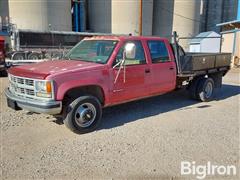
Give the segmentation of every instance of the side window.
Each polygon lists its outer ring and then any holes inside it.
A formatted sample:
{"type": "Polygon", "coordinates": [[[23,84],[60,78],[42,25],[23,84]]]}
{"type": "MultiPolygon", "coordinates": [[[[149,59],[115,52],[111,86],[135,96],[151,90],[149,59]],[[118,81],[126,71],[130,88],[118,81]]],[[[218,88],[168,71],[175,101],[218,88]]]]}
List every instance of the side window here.
{"type": "Polygon", "coordinates": [[[153,63],[157,63],[166,62],[170,61],[170,60],[167,48],[166,47],[164,42],[162,41],[148,41],[148,46],[150,51],[152,62],[153,63]]]}
{"type": "Polygon", "coordinates": [[[136,48],[136,53],[135,58],[131,59],[125,59],[125,65],[133,65],[146,64],[146,61],[143,47],[141,41],[129,41],[125,43],[124,44],[120,49],[116,57],[116,59],[113,65],[115,65],[123,59],[123,53],[125,45],[130,42],[135,44],[136,48]]]}

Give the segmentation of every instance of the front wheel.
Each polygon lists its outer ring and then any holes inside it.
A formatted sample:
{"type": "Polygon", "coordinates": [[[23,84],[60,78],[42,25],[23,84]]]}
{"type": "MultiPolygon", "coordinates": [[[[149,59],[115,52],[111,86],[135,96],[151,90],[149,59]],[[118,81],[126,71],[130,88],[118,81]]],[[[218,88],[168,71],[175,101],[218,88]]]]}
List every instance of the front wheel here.
{"type": "Polygon", "coordinates": [[[80,134],[87,133],[93,131],[97,128],[101,121],[102,113],[102,108],[100,103],[98,99],[92,96],[81,96],[70,103],[67,109],[67,114],[65,120],[64,118],[64,123],[68,129],[69,128],[72,131],[80,134]]]}
{"type": "Polygon", "coordinates": [[[214,82],[212,78],[203,78],[205,79],[201,79],[198,85],[197,92],[197,94],[200,100],[204,102],[211,101],[213,99],[214,93],[214,82]]]}

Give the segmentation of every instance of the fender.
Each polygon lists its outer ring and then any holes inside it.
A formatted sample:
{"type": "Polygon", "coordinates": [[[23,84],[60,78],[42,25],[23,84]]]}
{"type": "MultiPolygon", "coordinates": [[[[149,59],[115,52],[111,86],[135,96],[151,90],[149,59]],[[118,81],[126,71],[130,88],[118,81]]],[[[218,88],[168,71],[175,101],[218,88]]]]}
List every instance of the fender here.
{"type": "Polygon", "coordinates": [[[56,93],[55,96],[56,100],[63,100],[64,96],[65,96],[66,92],[74,88],[78,88],[82,87],[89,86],[93,85],[98,86],[102,89],[104,97],[105,97],[105,104],[108,104],[109,100],[109,94],[107,85],[103,83],[103,80],[95,79],[81,79],[77,80],[75,79],[76,80],[67,81],[63,83],[56,87],[55,92],[56,93]]]}

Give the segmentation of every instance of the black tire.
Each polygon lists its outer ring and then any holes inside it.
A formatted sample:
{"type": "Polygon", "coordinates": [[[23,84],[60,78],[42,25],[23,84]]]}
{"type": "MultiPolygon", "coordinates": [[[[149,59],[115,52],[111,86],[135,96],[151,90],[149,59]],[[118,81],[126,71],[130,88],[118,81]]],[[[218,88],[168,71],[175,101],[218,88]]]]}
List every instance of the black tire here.
{"type": "Polygon", "coordinates": [[[28,59],[31,60],[36,60],[40,59],[38,54],[36,53],[32,53],[28,55],[28,59]]]}
{"type": "Polygon", "coordinates": [[[3,77],[7,77],[8,75],[7,71],[6,70],[2,70],[1,72],[0,70],[0,76],[3,77]]]}
{"type": "Polygon", "coordinates": [[[14,54],[12,59],[15,60],[24,60],[25,58],[24,54],[20,53],[15,53],[17,54],[14,54]]]}
{"type": "Polygon", "coordinates": [[[212,78],[203,78],[205,79],[201,79],[199,82],[197,90],[197,94],[199,98],[202,102],[207,102],[212,100],[214,96],[214,90],[215,92],[214,86],[214,82],[212,78]]]}
{"type": "Polygon", "coordinates": [[[199,82],[204,78],[202,77],[198,77],[194,79],[193,79],[191,83],[189,85],[188,89],[190,97],[195,100],[199,100],[199,97],[197,91],[199,82]]]}
{"type": "Polygon", "coordinates": [[[100,124],[101,123],[102,113],[102,109],[101,105],[99,101],[96,97],[85,95],[87,96],[82,96],[72,101],[68,106],[66,110],[66,116],[63,122],[66,126],[68,128],[72,131],[79,134],[82,134],[94,131],[100,124]],[[84,127],[84,123],[88,123],[90,124],[84,127]],[[81,112],[80,114],[80,110],[82,110],[81,112]],[[83,107],[86,106],[87,104],[87,107],[83,107]]]}

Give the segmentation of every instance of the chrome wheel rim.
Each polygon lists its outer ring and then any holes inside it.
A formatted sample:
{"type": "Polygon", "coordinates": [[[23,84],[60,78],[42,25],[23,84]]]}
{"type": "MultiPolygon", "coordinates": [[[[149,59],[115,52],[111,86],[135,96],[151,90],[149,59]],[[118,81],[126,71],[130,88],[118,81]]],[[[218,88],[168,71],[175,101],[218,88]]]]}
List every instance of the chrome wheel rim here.
{"type": "Polygon", "coordinates": [[[96,117],[96,109],[94,105],[90,103],[84,103],[80,105],[77,109],[75,113],[75,122],[81,127],[85,128],[90,126],[94,121],[96,117]]]}
{"type": "Polygon", "coordinates": [[[207,98],[211,97],[213,89],[213,87],[212,83],[208,82],[206,85],[206,86],[204,90],[206,98],[207,98]]]}

